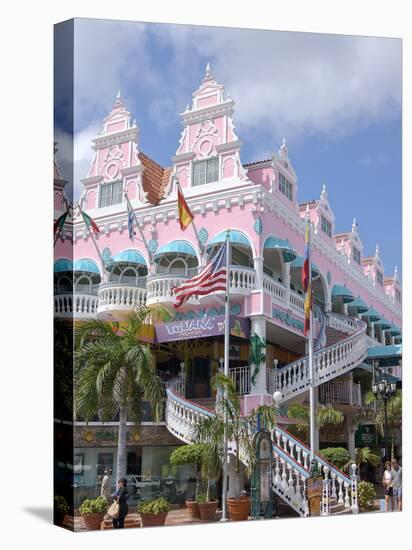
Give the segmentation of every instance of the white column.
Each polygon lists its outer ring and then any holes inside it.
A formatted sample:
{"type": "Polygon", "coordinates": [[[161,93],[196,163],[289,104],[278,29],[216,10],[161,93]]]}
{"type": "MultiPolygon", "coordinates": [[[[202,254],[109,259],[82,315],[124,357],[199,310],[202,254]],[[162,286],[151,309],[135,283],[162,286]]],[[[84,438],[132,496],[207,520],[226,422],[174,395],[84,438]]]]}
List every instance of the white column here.
{"type": "Polygon", "coordinates": [[[282,281],[286,288],[286,294],[285,296],[286,306],[288,306],[290,301],[290,264],[291,263],[287,262],[288,263],[282,262],[282,281]]]}
{"type": "MultiPolygon", "coordinates": [[[[259,365],[259,371],[257,375],[255,380],[255,384],[251,384],[251,394],[266,394],[266,360],[259,365]]],[[[251,319],[251,335],[255,334],[266,342],[266,319],[262,316],[253,316],[251,319]]],[[[251,380],[256,367],[256,365],[250,365],[251,369],[251,380]]],[[[263,353],[266,353],[266,348],[263,348],[263,353]]]]}
{"type": "Polygon", "coordinates": [[[256,290],[261,290],[263,287],[263,260],[264,260],[263,256],[257,256],[259,257],[254,257],[253,262],[254,260],[254,267],[256,274],[256,281],[255,286],[256,290]]]}
{"type": "Polygon", "coordinates": [[[375,333],[374,322],[371,322],[371,337],[373,341],[375,338],[375,333]]]}

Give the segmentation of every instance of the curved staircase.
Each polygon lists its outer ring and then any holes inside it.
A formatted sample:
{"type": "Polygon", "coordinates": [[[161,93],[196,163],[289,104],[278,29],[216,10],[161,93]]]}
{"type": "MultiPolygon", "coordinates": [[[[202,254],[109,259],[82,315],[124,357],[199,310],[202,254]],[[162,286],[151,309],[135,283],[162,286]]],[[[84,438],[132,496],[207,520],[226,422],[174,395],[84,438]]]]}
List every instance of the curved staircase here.
{"type": "MultiPolygon", "coordinates": [[[[367,354],[366,325],[362,320],[338,314],[331,313],[327,318],[326,334],[327,346],[314,352],[314,382],[316,386],[339,376],[358,366],[367,354]]],[[[286,430],[276,426],[272,434],[273,467],[272,490],[285,502],[301,516],[307,516],[309,512],[306,491],[306,481],[309,477],[310,463],[310,449],[286,430]]],[[[323,491],[321,503],[321,515],[341,514],[347,512],[358,513],[356,465],[352,465],[352,474],[348,476],[316,453],[314,459],[323,478],[323,491]]],[[[169,431],[178,438],[188,444],[193,443],[193,427],[203,418],[215,415],[213,410],[184,397],[184,381],[178,377],[167,388],[166,420],[169,431]]],[[[275,388],[282,393],[283,403],[307,391],[310,386],[308,357],[306,356],[273,372],[275,388]]],[[[234,452],[233,445],[229,444],[229,452],[234,452]]]]}

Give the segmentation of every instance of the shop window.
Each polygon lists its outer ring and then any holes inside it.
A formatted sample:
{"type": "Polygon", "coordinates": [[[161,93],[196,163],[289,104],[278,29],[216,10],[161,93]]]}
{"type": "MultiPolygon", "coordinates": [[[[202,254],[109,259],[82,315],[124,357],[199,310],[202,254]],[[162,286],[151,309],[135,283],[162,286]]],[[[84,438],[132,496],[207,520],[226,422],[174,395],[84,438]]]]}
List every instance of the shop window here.
{"type": "Polygon", "coordinates": [[[357,247],[352,247],[352,256],[354,261],[359,265],[361,265],[361,255],[359,249],[355,248],[357,247]]]}
{"type": "Polygon", "coordinates": [[[193,186],[203,185],[217,181],[219,180],[218,174],[219,162],[218,158],[213,158],[193,163],[193,186]]]}
{"type": "Polygon", "coordinates": [[[113,471],[113,453],[98,453],[97,458],[97,476],[103,476],[106,469],[112,469],[113,471]]]}
{"type": "Polygon", "coordinates": [[[377,270],[376,273],[376,279],[379,285],[382,286],[383,286],[383,275],[381,271],[377,270]]]}

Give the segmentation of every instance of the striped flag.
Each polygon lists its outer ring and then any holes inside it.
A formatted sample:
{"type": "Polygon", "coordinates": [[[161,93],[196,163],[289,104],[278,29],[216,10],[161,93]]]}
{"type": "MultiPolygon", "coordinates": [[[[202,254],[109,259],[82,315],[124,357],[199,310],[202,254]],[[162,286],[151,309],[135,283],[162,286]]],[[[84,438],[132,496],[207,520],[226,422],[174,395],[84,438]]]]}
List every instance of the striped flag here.
{"type": "Polygon", "coordinates": [[[129,201],[130,200],[127,200],[127,204],[128,216],[127,218],[128,222],[128,228],[129,237],[133,242],[134,233],[133,229],[134,219],[134,213],[131,205],[129,201]]]}
{"type": "Polygon", "coordinates": [[[221,247],[212,259],[199,274],[181,285],[172,289],[177,301],[173,304],[175,308],[179,308],[192,296],[206,295],[218,291],[226,291],[227,264],[226,251],[226,243],[223,243],[221,247]]]}
{"type": "Polygon", "coordinates": [[[310,318],[312,306],[311,270],[310,245],[310,221],[308,218],[307,221],[306,226],[305,243],[304,260],[302,268],[302,284],[304,292],[306,293],[304,305],[305,318],[304,331],[304,335],[306,336],[310,329],[310,318]]]}
{"type": "Polygon", "coordinates": [[[87,227],[93,231],[96,236],[100,231],[95,221],[87,214],[83,211],[81,209],[81,214],[85,223],[87,227]]]}
{"type": "Polygon", "coordinates": [[[61,215],[58,219],[54,220],[54,234],[56,234],[59,229],[60,231],[63,227],[67,217],[68,213],[68,211],[67,211],[61,215]]]}
{"type": "Polygon", "coordinates": [[[180,188],[178,184],[177,189],[178,209],[179,221],[182,232],[192,223],[194,217],[189,207],[186,202],[183,194],[180,188]]]}

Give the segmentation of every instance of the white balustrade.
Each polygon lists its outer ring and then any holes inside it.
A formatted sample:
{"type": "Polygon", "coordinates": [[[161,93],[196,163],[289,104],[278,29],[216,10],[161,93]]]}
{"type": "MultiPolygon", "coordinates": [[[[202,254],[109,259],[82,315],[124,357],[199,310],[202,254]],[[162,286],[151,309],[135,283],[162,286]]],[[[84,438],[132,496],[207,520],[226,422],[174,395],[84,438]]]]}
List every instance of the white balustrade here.
{"type": "Polygon", "coordinates": [[[304,302],[305,300],[303,296],[291,290],[290,295],[290,308],[301,314],[304,312],[304,302]]]}
{"type": "Polygon", "coordinates": [[[230,266],[230,289],[235,295],[236,293],[243,294],[249,294],[255,287],[256,273],[254,269],[244,267],[236,266],[230,266]]]}
{"type": "MultiPolygon", "coordinates": [[[[170,274],[165,275],[156,275],[149,278],[147,282],[147,303],[148,305],[156,303],[171,303],[175,301],[175,296],[172,289],[181,285],[188,280],[189,277],[180,275],[174,276],[170,274]]],[[[189,303],[199,302],[198,300],[192,297],[189,303]]]]}
{"type": "Polygon", "coordinates": [[[75,318],[92,318],[96,315],[98,304],[98,298],[96,295],[84,294],[59,294],[54,296],[54,315],[57,317],[62,317],[66,318],[70,317],[75,318]]]}
{"type": "Polygon", "coordinates": [[[236,391],[239,395],[249,394],[251,389],[250,366],[244,366],[242,367],[230,368],[229,374],[232,380],[234,385],[235,385],[236,391]]]}
{"type": "Polygon", "coordinates": [[[146,305],[146,289],[115,282],[102,285],[98,292],[98,313],[109,311],[116,311],[137,309],[146,305]]]}
{"type": "Polygon", "coordinates": [[[287,290],[285,286],[264,273],[263,278],[263,289],[269,293],[274,301],[279,304],[284,306],[287,305],[286,302],[287,290]]]}

